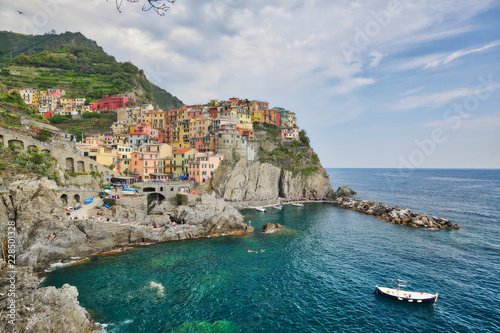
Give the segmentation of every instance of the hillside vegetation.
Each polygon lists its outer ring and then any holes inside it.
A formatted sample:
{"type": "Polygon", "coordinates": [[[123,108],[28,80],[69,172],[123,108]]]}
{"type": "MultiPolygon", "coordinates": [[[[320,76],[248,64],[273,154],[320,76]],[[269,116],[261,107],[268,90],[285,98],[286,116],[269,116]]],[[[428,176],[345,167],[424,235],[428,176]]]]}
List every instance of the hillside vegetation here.
{"type": "Polygon", "coordinates": [[[49,88],[56,88],[65,89],[67,97],[86,97],[90,102],[99,100],[106,95],[133,92],[140,103],[151,103],[157,107],[167,110],[180,107],[183,103],[176,97],[148,81],[143,71],[129,62],[117,62],[114,57],[106,54],[96,42],[88,39],[80,33],[67,32],[59,35],[49,34],[38,36],[30,36],[2,31],[0,35],[0,80],[9,88],[29,87],[43,90],[49,88]]]}
{"type": "Polygon", "coordinates": [[[294,176],[300,173],[307,175],[320,171],[322,169],[319,158],[310,145],[309,139],[305,130],[301,130],[299,134],[301,140],[289,141],[282,141],[280,137],[280,132],[278,126],[264,123],[254,123],[254,128],[256,131],[256,140],[259,144],[258,157],[261,163],[268,163],[285,170],[291,171],[294,176]]]}

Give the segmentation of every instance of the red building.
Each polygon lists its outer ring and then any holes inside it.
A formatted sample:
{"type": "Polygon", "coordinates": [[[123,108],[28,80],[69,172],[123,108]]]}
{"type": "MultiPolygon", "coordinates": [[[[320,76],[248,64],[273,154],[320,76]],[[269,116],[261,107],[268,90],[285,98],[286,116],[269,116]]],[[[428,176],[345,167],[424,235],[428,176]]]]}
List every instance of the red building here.
{"type": "Polygon", "coordinates": [[[94,112],[104,110],[116,110],[120,108],[129,107],[129,102],[137,103],[135,99],[128,95],[110,95],[112,96],[107,96],[102,99],[98,102],[89,104],[90,110],[94,112]]]}

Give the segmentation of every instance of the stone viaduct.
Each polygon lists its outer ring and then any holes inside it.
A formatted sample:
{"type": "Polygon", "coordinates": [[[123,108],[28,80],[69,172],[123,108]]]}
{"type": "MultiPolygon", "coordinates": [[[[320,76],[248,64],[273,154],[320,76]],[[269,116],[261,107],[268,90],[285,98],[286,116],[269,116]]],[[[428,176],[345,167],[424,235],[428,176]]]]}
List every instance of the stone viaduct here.
{"type": "Polygon", "coordinates": [[[98,163],[94,160],[88,157],[82,156],[76,153],[75,150],[74,144],[66,140],[59,140],[49,143],[45,143],[34,138],[20,131],[16,131],[0,126],[0,144],[4,146],[8,146],[12,144],[21,147],[24,152],[30,149],[38,148],[40,152],[50,153],[52,157],[54,157],[62,170],[66,173],[81,172],[98,172],[102,174],[105,182],[110,176],[118,176],[117,173],[98,163]]]}

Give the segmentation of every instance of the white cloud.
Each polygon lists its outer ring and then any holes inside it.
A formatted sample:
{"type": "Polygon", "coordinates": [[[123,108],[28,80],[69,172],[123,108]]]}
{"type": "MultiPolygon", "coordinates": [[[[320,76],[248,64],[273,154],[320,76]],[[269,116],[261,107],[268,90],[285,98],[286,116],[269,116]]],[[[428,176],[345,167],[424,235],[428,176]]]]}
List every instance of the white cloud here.
{"type": "Polygon", "coordinates": [[[415,96],[406,97],[399,100],[393,105],[392,109],[397,110],[405,110],[417,108],[435,108],[444,105],[453,100],[462,97],[466,97],[474,94],[475,90],[466,88],[454,89],[456,90],[431,94],[427,94],[415,96]]]}
{"type": "Polygon", "coordinates": [[[450,91],[441,92],[432,94],[424,94],[415,96],[411,96],[399,99],[396,103],[393,104],[391,108],[396,111],[406,110],[418,108],[436,108],[444,105],[458,98],[465,98],[474,95],[480,95],[487,91],[489,96],[491,92],[500,88],[500,85],[496,84],[490,86],[484,87],[479,86],[478,88],[461,88],[450,91]]]}
{"type": "Polygon", "coordinates": [[[335,95],[341,95],[350,93],[354,90],[368,85],[375,84],[376,80],[372,78],[352,78],[342,82],[342,83],[332,88],[332,93],[335,95]]]}
{"type": "Polygon", "coordinates": [[[440,59],[429,63],[422,69],[428,69],[437,67],[443,65],[445,65],[461,57],[471,54],[484,51],[497,46],[500,45],[500,40],[498,40],[490,43],[482,47],[469,50],[462,50],[454,52],[443,59],[440,59]]]}
{"type": "Polygon", "coordinates": [[[439,128],[455,130],[459,129],[463,131],[486,132],[493,132],[499,133],[500,129],[500,113],[497,113],[478,118],[458,116],[450,117],[449,119],[430,122],[424,124],[425,127],[439,128]]]}
{"type": "Polygon", "coordinates": [[[403,92],[398,94],[400,96],[405,96],[412,95],[425,88],[425,86],[421,86],[416,88],[408,90],[407,90],[403,92]]]}
{"type": "Polygon", "coordinates": [[[377,51],[373,51],[369,53],[371,54],[369,55],[373,58],[372,59],[368,66],[369,68],[373,68],[378,66],[383,56],[382,53],[381,53],[377,51]]]}

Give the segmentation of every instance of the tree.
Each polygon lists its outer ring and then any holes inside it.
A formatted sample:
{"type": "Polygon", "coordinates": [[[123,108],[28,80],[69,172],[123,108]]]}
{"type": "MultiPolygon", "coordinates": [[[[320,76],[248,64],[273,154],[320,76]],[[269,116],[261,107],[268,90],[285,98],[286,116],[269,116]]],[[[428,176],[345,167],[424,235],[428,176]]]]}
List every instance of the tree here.
{"type": "MultiPolygon", "coordinates": [[[[176,0],[126,0],[127,2],[134,3],[139,3],[144,2],[142,9],[144,11],[154,10],[158,15],[163,16],[167,13],[166,12],[170,9],[170,6],[166,3],[173,4],[174,4],[176,0]]],[[[115,0],[117,9],[121,14],[121,7],[122,5],[124,0],[115,0]]]]}
{"type": "Polygon", "coordinates": [[[100,114],[96,112],[85,112],[82,114],[82,118],[100,118],[100,114]]]}
{"type": "Polygon", "coordinates": [[[68,121],[68,118],[62,115],[56,114],[58,115],[53,115],[53,116],[49,118],[50,123],[53,124],[59,124],[64,123],[68,121]]]}
{"type": "Polygon", "coordinates": [[[308,147],[310,146],[310,140],[307,136],[307,134],[305,130],[303,129],[299,132],[299,136],[301,143],[308,147]]]}

